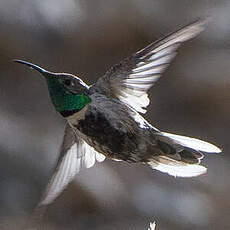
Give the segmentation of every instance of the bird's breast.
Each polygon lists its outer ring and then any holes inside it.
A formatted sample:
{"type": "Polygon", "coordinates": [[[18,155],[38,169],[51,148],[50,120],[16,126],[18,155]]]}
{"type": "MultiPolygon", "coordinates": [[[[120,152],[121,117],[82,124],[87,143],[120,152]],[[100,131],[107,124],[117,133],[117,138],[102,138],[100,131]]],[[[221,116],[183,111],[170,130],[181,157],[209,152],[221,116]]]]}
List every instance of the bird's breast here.
{"type": "Polygon", "coordinates": [[[131,162],[135,162],[140,161],[140,153],[146,152],[148,147],[145,143],[146,141],[144,137],[141,132],[141,129],[137,129],[136,121],[132,119],[132,123],[129,124],[128,117],[128,113],[123,119],[119,119],[96,109],[90,108],[82,117],[80,120],[78,116],[72,119],[72,125],[78,135],[82,138],[97,151],[107,156],[107,157],[119,159],[131,162]]]}
{"type": "Polygon", "coordinates": [[[77,112],[72,115],[68,117],[67,116],[67,120],[72,126],[76,126],[80,120],[84,120],[85,119],[85,115],[89,105],[86,105],[85,107],[78,112],[77,112]]]}

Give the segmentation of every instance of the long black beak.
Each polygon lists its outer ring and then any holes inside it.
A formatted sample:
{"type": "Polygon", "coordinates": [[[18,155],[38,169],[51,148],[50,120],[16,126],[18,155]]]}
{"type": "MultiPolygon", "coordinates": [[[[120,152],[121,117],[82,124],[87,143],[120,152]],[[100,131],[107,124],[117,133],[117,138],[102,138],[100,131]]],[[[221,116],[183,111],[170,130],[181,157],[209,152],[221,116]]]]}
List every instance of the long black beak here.
{"type": "Polygon", "coordinates": [[[30,67],[35,70],[36,70],[42,74],[42,75],[46,77],[55,75],[55,73],[50,72],[36,65],[26,61],[15,59],[17,60],[13,60],[14,62],[26,65],[30,67]]]}

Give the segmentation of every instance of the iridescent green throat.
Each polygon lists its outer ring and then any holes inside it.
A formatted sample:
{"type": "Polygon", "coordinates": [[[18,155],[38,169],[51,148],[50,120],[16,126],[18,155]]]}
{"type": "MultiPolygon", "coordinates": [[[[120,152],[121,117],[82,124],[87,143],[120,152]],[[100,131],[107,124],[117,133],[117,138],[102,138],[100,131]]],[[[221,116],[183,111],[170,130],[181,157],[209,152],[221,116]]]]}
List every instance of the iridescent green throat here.
{"type": "Polygon", "coordinates": [[[79,111],[83,108],[89,103],[91,102],[91,99],[87,96],[82,93],[76,94],[74,94],[66,89],[63,84],[58,81],[57,79],[53,78],[48,78],[49,77],[46,78],[50,95],[52,102],[58,112],[69,111],[79,111]]]}

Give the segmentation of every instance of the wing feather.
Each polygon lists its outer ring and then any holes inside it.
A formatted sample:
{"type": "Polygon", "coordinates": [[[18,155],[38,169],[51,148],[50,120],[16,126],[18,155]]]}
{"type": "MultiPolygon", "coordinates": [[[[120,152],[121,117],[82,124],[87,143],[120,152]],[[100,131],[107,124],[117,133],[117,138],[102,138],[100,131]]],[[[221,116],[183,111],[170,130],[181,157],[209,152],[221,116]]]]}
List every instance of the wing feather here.
{"type": "Polygon", "coordinates": [[[141,50],[131,56],[113,67],[101,78],[98,81],[92,88],[105,94],[110,97],[114,97],[125,103],[129,106],[133,107],[136,111],[144,113],[146,112],[146,108],[149,103],[147,92],[159,78],[176,55],[177,54],[177,50],[182,43],[198,35],[204,28],[205,20],[199,20],[182,28],[182,29],[170,34],[164,38],[153,43],[141,50]]]}
{"type": "Polygon", "coordinates": [[[97,152],[83,140],[74,133],[71,127],[67,124],[64,137],[60,155],[57,166],[54,172],[42,198],[39,205],[47,205],[51,203],[66,187],[74,178],[79,171],[84,168],[89,168],[93,166],[96,161],[101,162],[105,159],[105,156],[97,152]]]}

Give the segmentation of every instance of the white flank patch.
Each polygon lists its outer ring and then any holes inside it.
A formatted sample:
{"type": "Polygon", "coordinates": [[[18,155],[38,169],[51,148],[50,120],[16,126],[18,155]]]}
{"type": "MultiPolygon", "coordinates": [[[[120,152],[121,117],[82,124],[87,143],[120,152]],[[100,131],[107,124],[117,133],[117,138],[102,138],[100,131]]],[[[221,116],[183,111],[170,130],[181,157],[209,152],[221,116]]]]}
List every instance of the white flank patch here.
{"type": "Polygon", "coordinates": [[[169,133],[163,132],[163,135],[168,137],[178,142],[182,145],[193,149],[205,152],[212,153],[218,153],[222,152],[221,149],[214,145],[210,143],[197,139],[189,137],[177,135],[169,133]]]}

